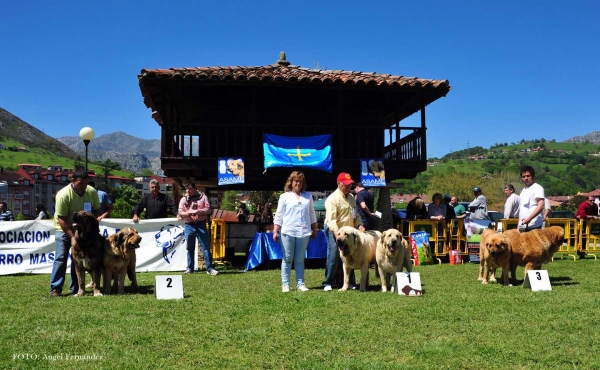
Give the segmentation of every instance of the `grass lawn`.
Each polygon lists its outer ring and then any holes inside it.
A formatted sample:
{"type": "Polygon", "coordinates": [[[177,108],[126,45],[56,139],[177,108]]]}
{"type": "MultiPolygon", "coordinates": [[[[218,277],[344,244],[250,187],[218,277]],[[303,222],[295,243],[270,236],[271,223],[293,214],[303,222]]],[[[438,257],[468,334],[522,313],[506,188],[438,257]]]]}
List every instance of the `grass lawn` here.
{"type": "MultiPolygon", "coordinates": [[[[289,368],[312,369],[596,369],[600,366],[596,352],[600,343],[600,278],[600,261],[589,260],[559,260],[544,266],[549,272],[553,290],[535,293],[521,287],[504,287],[498,284],[481,285],[476,279],[478,264],[418,266],[425,294],[421,297],[406,297],[378,292],[380,285],[371,269],[369,292],[325,292],[320,288],[325,270],[315,263],[306,272],[306,282],[311,291],[281,293],[279,269],[242,272],[236,269],[223,270],[215,277],[202,273],[183,276],[185,300],[157,300],[154,295],[154,273],[139,273],[138,278],[141,287],[136,293],[127,287],[124,295],[49,298],[49,275],[0,276],[0,312],[1,332],[0,369],[179,369],[200,368],[220,369],[289,368]],[[78,355],[89,359],[68,357],[78,355]]],[[[524,269],[518,268],[517,273],[522,280],[524,269]]]]}

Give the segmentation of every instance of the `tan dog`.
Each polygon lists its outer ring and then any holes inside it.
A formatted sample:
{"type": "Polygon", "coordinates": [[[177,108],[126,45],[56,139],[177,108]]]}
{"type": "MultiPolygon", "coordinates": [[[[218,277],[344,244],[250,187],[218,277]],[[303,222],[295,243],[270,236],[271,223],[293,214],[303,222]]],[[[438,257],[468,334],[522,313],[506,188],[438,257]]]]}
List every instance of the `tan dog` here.
{"type": "Polygon", "coordinates": [[[229,172],[236,176],[240,177],[244,177],[245,175],[244,164],[241,160],[235,159],[229,161],[228,166],[228,172],[229,172]]]}
{"type": "Polygon", "coordinates": [[[370,163],[369,168],[369,172],[375,177],[381,179],[385,179],[385,171],[383,163],[380,161],[374,161],[370,163]]]}
{"type": "Polygon", "coordinates": [[[525,275],[528,270],[536,269],[540,269],[542,264],[549,263],[564,241],[564,229],[559,226],[553,226],[542,229],[537,229],[527,232],[520,232],[515,229],[508,230],[503,234],[508,238],[511,248],[511,279],[516,283],[516,270],[517,266],[525,266],[525,275]]]}
{"type": "Polygon", "coordinates": [[[394,292],[395,281],[397,272],[401,272],[404,266],[408,272],[412,272],[411,251],[408,243],[403,237],[400,231],[394,229],[390,229],[383,232],[377,244],[376,255],[376,259],[383,292],[387,292],[391,280],[390,290],[394,292]]]}
{"type": "Polygon", "coordinates": [[[482,281],[482,284],[488,284],[488,280],[494,282],[496,281],[495,274],[498,267],[502,268],[502,275],[503,285],[510,286],[508,275],[510,269],[511,253],[510,243],[506,235],[498,233],[496,230],[486,229],[481,236],[480,247],[480,257],[479,276],[478,280],[482,281]]]}
{"type": "Polygon", "coordinates": [[[94,296],[102,296],[100,289],[100,278],[103,267],[104,251],[104,246],[105,240],[100,234],[99,223],[96,217],[92,213],[85,211],[79,211],[74,215],[73,220],[74,238],[76,243],[71,245],[71,254],[72,260],[76,265],[75,269],[78,281],[78,291],[75,296],[83,296],[85,292],[85,271],[91,272],[92,280],[92,287],[94,292],[94,296]]]}
{"type": "Polygon", "coordinates": [[[111,283],[113,272],[118,278],[118,294],[124,294],[124,279],[131,261],[135,253],[135,249],[138,248],[142,238],[134,228],[126,227],[115,234],[107,238],[104,246],[105,250],[104,259],[104,285],[105,293],[110,293],[111,289],[111,283]]]}
{"type": "Polygon", "coordinates": [[[368,284],[368,270],[371,263],[375,262],[376,248],[378,242],[381,237],[381,233],[377,231],[372,231],[362,232],[350,226],[345,226],[338,230],[337,240],[336,241],[343,265],[344,277],[344,284],[340,291],[345,291],[349,288],[350,272],[352,270],[361,269],[360,291],[364,292],[368,284]]]}

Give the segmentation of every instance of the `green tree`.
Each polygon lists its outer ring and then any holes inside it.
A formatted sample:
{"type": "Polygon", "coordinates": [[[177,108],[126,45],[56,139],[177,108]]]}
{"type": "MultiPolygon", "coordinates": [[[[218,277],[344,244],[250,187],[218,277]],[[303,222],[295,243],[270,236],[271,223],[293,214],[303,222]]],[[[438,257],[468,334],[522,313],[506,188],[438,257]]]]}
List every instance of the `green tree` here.
{"type": "Polygon", "coordinates": [[[272,209],[275,209],[278,201],[278,197],[281,192],[271,191],[251,191],[249,196],[249,200],[248,204],[250,213],[262,213],[264,206],[267,202],[271,202],[273,206],[272,209]]]}
{"type": "Polygon", "coordinates": [[[137,204],[142,198],[138,191],[132,187],[127,185],[121,185],[117,190],[117,194],[115,198],[120,199],[124,201],[133,206],[137,205],[137,204]]]}
{"type": "Polygon", "coordinates": [[[73,167],[75,170],[79,170],[81,169],[85,170],[85,164],[82,159],[80,155],[77,155],[73,161],[73,167]]]}
{"type": "Polygon", "coordinates": [[[238,192],[233,190],[229,190],[231,191],[225,191],[224,196],[221,202],[220,209],[225,210],[231,211],[235,211],[236,210],[238,201],[239,201],[238,192]]]}
{"type": "Polygon", "coordinates": [[[126,218],[124,219],[130,218],[133,216],[134,206],[130,204],[126,201],[122,199],[117,199],[114,203],[114,209],[112,213],[111,214],[111,218],[126,218]]]}

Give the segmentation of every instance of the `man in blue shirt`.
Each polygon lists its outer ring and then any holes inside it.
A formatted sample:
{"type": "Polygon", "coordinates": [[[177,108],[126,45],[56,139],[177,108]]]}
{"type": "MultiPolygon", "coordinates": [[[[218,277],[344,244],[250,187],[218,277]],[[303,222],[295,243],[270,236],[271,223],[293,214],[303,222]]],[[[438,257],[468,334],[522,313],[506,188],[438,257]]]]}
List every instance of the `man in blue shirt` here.
{"type": "Polygon", "coordinates": [[[99,216],[97,217],[98,221],[99,221],[110,216],[114,208],[113,204],[107,193],[97,188],[96,187],[95,182],[92,180],[88,182],[88,185],[96,189],[99,199],[100,205],[99,216]]]}
{"type": "Polygon", "coordinates": [[[374,197],[369,191],[365,189],[362,182],[355,182],[356,201],[358,214],[360,215],[361,219],[366,230],[375,230],[375,214],[373,213],[374,209],[374,197]]]}

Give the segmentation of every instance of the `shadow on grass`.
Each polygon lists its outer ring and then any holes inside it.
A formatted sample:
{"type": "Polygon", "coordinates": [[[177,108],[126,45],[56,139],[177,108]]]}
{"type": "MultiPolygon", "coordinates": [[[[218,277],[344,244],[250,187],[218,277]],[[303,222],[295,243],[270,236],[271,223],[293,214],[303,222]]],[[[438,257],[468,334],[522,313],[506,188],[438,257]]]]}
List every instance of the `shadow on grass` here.
{"type": "Polygon", "coordinates": [[[580,285],[580,283],[572,280],[570,277],[551,277],[550,279],[551,285],[558,286],[563,286],[580,285]]]}

